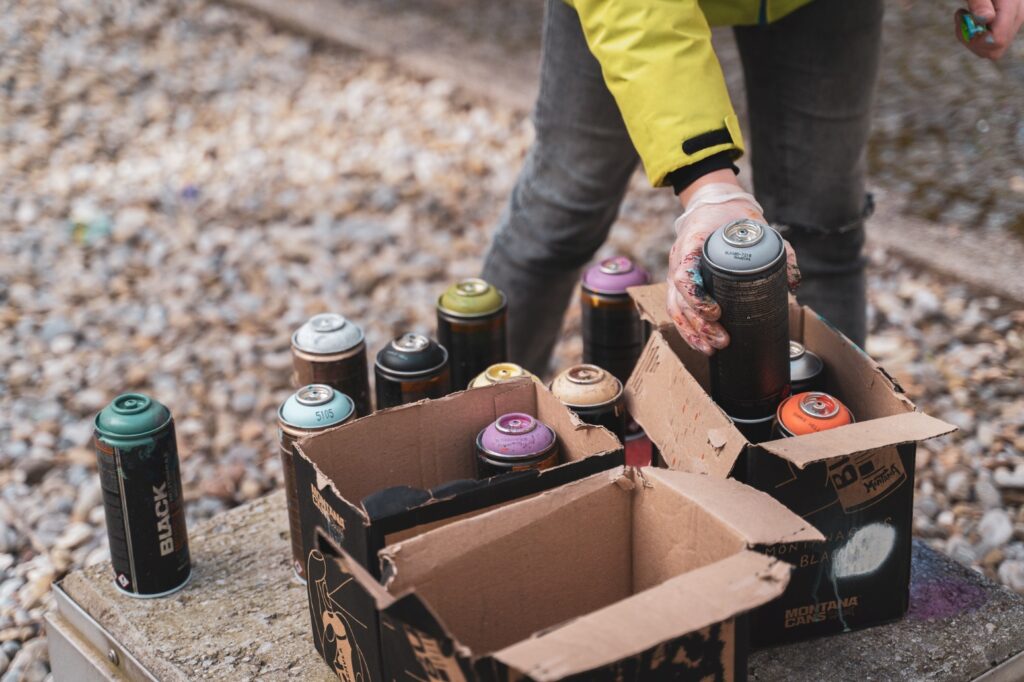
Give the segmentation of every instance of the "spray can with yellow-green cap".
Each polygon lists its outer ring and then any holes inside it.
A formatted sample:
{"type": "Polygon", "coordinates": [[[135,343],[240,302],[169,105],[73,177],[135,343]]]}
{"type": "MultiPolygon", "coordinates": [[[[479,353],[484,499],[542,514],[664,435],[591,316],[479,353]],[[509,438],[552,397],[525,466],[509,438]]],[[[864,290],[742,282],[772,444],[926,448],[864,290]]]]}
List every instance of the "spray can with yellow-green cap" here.
{"type": "Polygon", "coordinates": [[[500,290],[479,278],[467,278],[454,283],[439,297],[437,305],[437,329],[438,341],[448,350],[451,369],[451,382],[453,386],[465,386],[489,366],[507,359],[507,299],[500,290]]]}

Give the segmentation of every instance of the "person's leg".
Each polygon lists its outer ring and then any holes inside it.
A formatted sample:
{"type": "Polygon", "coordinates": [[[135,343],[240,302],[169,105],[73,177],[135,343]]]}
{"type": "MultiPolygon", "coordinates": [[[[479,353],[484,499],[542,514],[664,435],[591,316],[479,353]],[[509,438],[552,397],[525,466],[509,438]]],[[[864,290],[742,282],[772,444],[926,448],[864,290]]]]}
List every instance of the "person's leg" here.
{"type": "Polygon", "coordinates": [[[545,373],[560,329],[566,307],[583,266],[604,243],[638,159],[617,107],[602,78],[600,67],[586,45],[577,14],[561,0],[548,0],[545,20],[540,90],[533,116],[537,136],[518,178],[487,255],[481,277],[505,291],[509,302],[509,358],[535,373],[545,373]]]}
{"type": "Polygon", "coordinates": [[[880,53],[882,0],[816,0],[786,17],[768,26],[738,27],[735,32],[743,63],[749,108],[754,189],[768,219],[782,227],[784,235],[793,244],[804,279],[797,293],[797,299],[813,308],[862,347],[866,336],[866,285],[864,271],[864,220],[870,209],[865,190],[865,151],[880,53]]]}

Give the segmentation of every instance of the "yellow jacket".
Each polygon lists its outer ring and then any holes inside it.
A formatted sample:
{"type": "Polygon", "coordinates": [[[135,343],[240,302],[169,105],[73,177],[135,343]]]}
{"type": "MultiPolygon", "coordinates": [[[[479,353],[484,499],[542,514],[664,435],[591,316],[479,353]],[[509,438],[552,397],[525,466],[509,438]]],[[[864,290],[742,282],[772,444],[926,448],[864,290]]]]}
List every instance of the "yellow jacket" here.
{"type": "Polygon", "coordinates": [[[722,71],[711,44],[710,26],[771,23],[811,0],[566,0],[578,12],[588,45],[600,63],[606,83],[615,98],[631,138],[645,166],[646,172],[653,186],[662,186],[668,173],[723,151],[732,151],[737,158],[743,153],[744,147],[738,121],[727,92],[722,71]]]}

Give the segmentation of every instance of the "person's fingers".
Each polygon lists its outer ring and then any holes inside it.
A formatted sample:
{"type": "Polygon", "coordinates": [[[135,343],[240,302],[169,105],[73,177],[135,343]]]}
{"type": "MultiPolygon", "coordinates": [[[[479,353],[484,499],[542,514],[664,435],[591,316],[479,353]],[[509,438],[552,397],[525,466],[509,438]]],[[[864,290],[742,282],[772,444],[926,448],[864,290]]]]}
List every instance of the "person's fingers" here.
{"type": "Polygon", "coordinates": [[[1013,41],[1021,24],[1020,14],[1022,10],[1020,0],[1014,0],[1008,1],[1004,0],[997,3],[996,15],[989,25],[991,42],[985,44],[990,49],[986,56],[994,60],[1001,58],[1013,41]]]}
{"type": "Polygon", "coordinates": [[[691,329],[697,334],[707,347],[697,348],[703,352],[708,353],[710,349],[722,349],[729,345],[730,338],[725,329],[717,322],[709,321],[704,319],[687,305],[685,300],[678,291],[669,289],[669,297],[673,300],[671,305],[672,309],[677,310],[682,314],[691,329]]]}
{"type": "Polygon", "coordinates": [[[711,347],[696,331],[683,311],[679,292],[670,285],[667,290],[667,310],[677,330],[685,342],[693,349],[710,356],[713,352],[711,347]]]}
{"type": "Polygon", "coordinates": [[[996,9],[992,0],[966,0],[970,13],[983,23],[987,23],[993,21],[996,17],[996,9]]]}
{"type": "Polygon", "coordinates": [[[787,270],[787,282],[790,293],[795,293],[799,286],[802,280],[802,275],[799,267],[794,249],[789,242],[784,240],[784,245],[786,250],[787,270]]]}
{"type": "Polygon", "coordinates": [[[705,289],[700,267],[701,259],[701,249],[694,249],[684,255],[679,264],[671,274],[671,285],[681,295],[684,305],[692,309],[702,318],[710,322],[718,320],[721,315],[721,308],[708,294],[705,289]]]}

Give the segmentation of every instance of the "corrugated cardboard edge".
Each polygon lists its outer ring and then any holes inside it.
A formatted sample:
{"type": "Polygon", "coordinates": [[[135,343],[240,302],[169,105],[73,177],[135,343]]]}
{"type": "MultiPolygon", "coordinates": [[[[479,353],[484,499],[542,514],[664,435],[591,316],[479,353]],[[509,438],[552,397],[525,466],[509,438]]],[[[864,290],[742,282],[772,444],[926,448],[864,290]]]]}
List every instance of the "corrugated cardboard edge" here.
{"type": "Polygon", "coordinates": [[[629,412],[659,448],[662,456],[671,468],[724,478],[729,475],[736,460],[748,443],[721,409],[715,404],[696,380],[684,366],[660,332],[655,332],[649,340],[626,386],[626,401],[629,412]],[[699,439],[708,443],[698,457],[685,449],[686,433],[693,433],[688,442],[699,439]],[[658,393],[656,398],[645,397],[649,391],[658,393]]]}
{"type": "Polygon", "coordinates": [[[667,283],[661,283],[627,288],[627,292],[634,302],[642,319],[650,323],[657,328],[664,326],[672,326],[673,322],[667,311],[667,283]]]}
{"type": "Polygon", "coordinates": [[[789,564],[749,550],[744,550],[725,559],[668,580],[657,586],[570,622],[561,627],[512,645],[495,653],[494,657],[514,669],[538,681],[556,680],[609,664],[621,659],[623,650],[640,652],[685,634],[725,620],[763,604],[782,594],[788,584],[791,568],[789,564]],[[541,659],[543,664],[530,664],[541,659]]]}
{"type": "Polygon", "coordinates": [[[849,456],[883,447],[925,440],[954,432],[956,427],[943,421],[919,412],[910,412],[870,420],[795,438],[785,438],[762,443],[758,446],[802,469],[815,462],[833,458],[839,455],[849,456]]]}
{"type": "Polygon", "coordinates": [[[732,479],[723,479],[664,469],[648,468],[642,470],[648,485],[667,485],[699,505],[731,528],[746,541],[748,547],[780,543],[825,541],[825,537],[812,525],[767,494],[732,479]]]}
{"type": "MultiPolygon", "coordinates": [[[[306,436],[296,441],[293,446],[294,454],[300,457],[305,461],[308,462],[313,469],[316,477],[316,487],[319,492],[329,488],[333,494],[341,503],[345,504],[357,514],[362,520],[364,524],[369,524],[369,517],[366,513],[361,504],[357,506],[348,501],[341,493],[329,476],[323,473],[315,461],[304,452],[301,445],[306,441],[320,434],[306,436]]],[[[298,494],[302,495],[301,490],[298,494]]]]}

